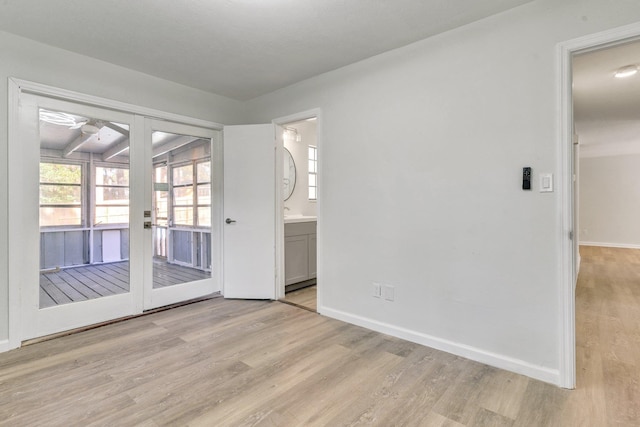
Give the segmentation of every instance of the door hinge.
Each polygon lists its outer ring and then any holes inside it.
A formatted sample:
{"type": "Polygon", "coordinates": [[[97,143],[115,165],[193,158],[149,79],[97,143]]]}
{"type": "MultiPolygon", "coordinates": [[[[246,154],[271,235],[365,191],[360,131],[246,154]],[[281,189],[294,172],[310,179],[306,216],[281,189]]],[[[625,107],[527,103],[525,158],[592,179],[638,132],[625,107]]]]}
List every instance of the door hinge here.
{"type": "Polygon", "coordinates": [[[569,239],[572,240],[573,240],[573,231],[569,231],[569,239]]]}

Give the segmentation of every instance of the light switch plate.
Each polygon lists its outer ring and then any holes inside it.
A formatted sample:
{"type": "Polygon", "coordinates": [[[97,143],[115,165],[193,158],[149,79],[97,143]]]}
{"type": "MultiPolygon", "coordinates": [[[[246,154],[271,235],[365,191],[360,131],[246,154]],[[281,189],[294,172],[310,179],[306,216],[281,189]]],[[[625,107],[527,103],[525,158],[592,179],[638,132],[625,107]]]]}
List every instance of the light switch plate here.
{"type": "Polygon", "coordinates": [[[382,290],[381,284],[374,282],[372,284],[372,296],[376,298],[381,298],[382,290]]]}
{"type": "Polygon", "coordinates": [[[553,192],[553,174],[551,173],[542,173],[544,174],[540,174],[539,179],[540,187],[539,185],[540,190],[538,191],[543,192],[553,192]]]}

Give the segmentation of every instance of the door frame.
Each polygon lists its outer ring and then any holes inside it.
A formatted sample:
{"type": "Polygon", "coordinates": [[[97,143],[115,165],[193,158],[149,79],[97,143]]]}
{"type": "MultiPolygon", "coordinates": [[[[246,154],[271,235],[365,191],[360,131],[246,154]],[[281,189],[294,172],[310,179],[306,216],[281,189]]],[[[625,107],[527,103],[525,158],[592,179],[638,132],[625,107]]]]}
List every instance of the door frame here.
{"type": "Polygon", "coordinates": [[[275,173],[276,201],[275,205],[276,213],[276,234],[275,238],[276,246],[276,288],[275,293],[276,299],[284,298],[285,293],[284,238],[284,205],[282,179],[284,173],[283,162],[284,142],[282,136],[284,126],[290,123],[316,117],[316,143],[318,160],[317,167],[318,174],[317,179],[318,189],[316,205],[317,217],[317,274],[316,278],[317,288],[317,312],[322,313],[323,296],[321,283],[323,279],[323,233],[322,211],[324,166],[322,151],[322,125],[323,121],[321,108],[315,108],[277,118],[272,120],[276,134],[276,154],[275,173]]]}
{"type": "MultiPolygon", "coordinates": [[[[145,118],[169,121],[213,130],[222,132],[224,125],[206,120],[198,119],[118,101],[55,87],[16,78],[11,76],[8,80],[8,139],[10,143],[20,137],[19,118],[19,107],[21,95],[26,94],[60,99],[64,101],[77,103],[134,115],[138,131],[143,134],[144,130],[143,122],[145,118]]],[[[11,280],[15,267],[8,265],[8,300],[9,304],[8,319],[8,340],[0,347],[0,351],[5,351],[20,347],[22,339],[22,332],[21,287],[19,281],[11,280]]],[[[221,240],[218,250],[218,258],[214,260],[222,268],[221,240]]]]}
{"type": "Polygon", "coordinates": [[[576,344],[575,321],[575,288],[577,281],[577,269],[579,236],[575,227],[577,222],[575,218],[577,213],[576,196],[573,183],[574,167],[572,85],[572,55],[612,46],[640,38],[640,22],[570,40],[557,45],[557,65],[558,87],[557,106],[560,113],[558,131],[557,157],[559,176],[559,229],[557,245],[560,249],[559,279],[560,337],[559,387],[574,389],[576,384],[576,344]]]}

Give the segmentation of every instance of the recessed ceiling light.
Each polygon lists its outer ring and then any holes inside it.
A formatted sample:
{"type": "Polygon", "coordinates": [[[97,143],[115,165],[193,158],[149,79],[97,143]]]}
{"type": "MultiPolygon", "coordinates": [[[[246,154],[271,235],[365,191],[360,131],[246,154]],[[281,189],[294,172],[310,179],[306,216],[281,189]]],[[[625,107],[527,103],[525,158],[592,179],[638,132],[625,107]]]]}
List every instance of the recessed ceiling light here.
{"type": "Polygon", "coordinates": [[[622,67],[615,72],[614,76],[617,78],[624,78],[632,76],[638,73],[638,66],[636,65],[630,65],[622,67]]]}

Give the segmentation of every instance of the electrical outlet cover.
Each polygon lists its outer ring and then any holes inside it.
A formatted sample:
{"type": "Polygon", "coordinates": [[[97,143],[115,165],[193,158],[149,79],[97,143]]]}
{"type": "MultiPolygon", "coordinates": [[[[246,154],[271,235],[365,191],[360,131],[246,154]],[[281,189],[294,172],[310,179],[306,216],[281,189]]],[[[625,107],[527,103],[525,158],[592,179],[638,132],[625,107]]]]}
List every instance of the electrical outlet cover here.
{"type": "Polygon", "coordinates": [[[372,296],[376,298],[380,298],[381,296],[382,291],[381,286],[379,283],[374,283],[376,282],[372,283],[372,296]]]}
{"type": "Polygon", "coordinates": [[[383,297],[385,300],[390,301],[394,301],[395,297],[395,287],[391,285],[384,285],[382,289],[383,297]]]}

